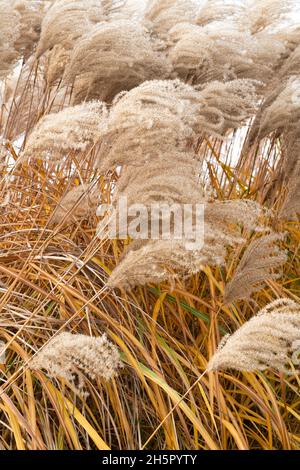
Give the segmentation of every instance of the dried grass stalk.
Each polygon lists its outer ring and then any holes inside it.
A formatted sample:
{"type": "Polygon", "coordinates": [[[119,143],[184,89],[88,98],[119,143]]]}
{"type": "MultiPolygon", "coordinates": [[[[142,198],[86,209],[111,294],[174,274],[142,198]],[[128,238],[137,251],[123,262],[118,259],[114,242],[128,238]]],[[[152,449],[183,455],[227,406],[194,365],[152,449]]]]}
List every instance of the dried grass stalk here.
{"type": "Polygon", "coordinates": [[[279,278],[280,274],[274,272],[274,270],[286,262],[287,258],[286,254],[275,243],[282,240],[283,236],[278,234],[271,234],[252,241],[246,250],[235,272],[231,281],[226,285],[224,295],[224,301],[226,304],[231,303],[239,299],[250,299],[251,295],[263,288],[266,280],[279,278]]]}
{"type": "Polygon", "coordinates": [[[61,333],[49,341],[48,344],[41,349],[30,362],[29,367],[33,370],[46,369],[51,377],[62,378],[72,384],[76,391],[81,394],[84,389],[84,375],[93,380],[103,379],[107,381],[115,377],[117,371],[121,364],[119,353],[116,347],[107,339],[106,334],[99,337],[92,337],[80,334],[61,333]]]}
{"type": "Polygon", "coordinates": [[[248,321],[233,334],[224,338],[215,354],[208,363],[207,371],[217,370],[234,369],[244,371],[254,371],[263,370],[271,368],[284,373],[290,373],[290,369],[288,365],[292,360],[295,364],[299,364],[300,342],[300,305],[288,298],[284,298],[273,301],[264,308],[255,316],[248,321]]]}

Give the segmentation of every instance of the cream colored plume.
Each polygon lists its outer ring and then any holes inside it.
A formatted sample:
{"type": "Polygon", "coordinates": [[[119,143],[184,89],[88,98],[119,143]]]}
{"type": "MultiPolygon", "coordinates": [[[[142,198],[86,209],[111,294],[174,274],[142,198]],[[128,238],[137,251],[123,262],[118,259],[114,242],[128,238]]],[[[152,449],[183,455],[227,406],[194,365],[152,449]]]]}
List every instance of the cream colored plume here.
{"type": "MultiPolygon", "coordinates": [[[[286,220],[296,220],[300,215],[300,153],[296,153],[295,158],[291,158],[291,164],[294,165],[292,169],[289,173],[287,181],[288,191],[286,198],[283,204],[279,213],[279,217],[286,220]]],[[[295,149],[299,149],[299,142],[295,149]]]]}
{"type": "Polygon", "coordinates": [[[204,0],[201,5],[197,13],[195,23],[202,26],[215,22],[227,20],[237,20],[244,13],[245,9],[245,2],[242,1],[238,2],[235,0],[204,0]]]}
{"type": "Polygon", "coordinates": [[[0,29],[0,78],[5,78],[13,69],[19,59],[23,59],[27,60],[32,54],[39,39],[41,29],[41,25],[44,14],[45,6],[44,2],[37,0],[0,0],[0,7],[1,16],[0,29]]]}
{"type": "Polygon", "coordinates": [[[38,159],[43,158],[49,158],[49,161],[57,160],[71,153],[82,153],[86,152],[98,141],[101,136],[101,128],[105,123],[107,112],[105,104],[101,102],[93,101],[76,106],[66,108],[59,112],[47,115],[42,118],[34,128],[27,141],[22,155],[22,159],[34,158],[38,159]]]}
{"type": "Polygon", "coordinates": [[[65,82],[72,83],[75,79],[74,94],[74,102],[78,102],[95,98],[110,102],[116,94],[124,90],[129,90],[147,80],[154,78],[166,78],[170,72],[166,57],[158,51],[155,42],[141,25],[127,20],[119,20],[108,23],[99,23],[77,42],[71,55],[70,61],[65,74],[65,82]]]}
{"type": "Polygon", "coordinates": [[[97,23],[101,21],[105,21],[107,17],[105,5],[107,2],[100,0],[56,0],[48,10],[43,20],[41,27],[41,34],[36,53],[38,57],[47,52],[48,58],[48,70],[46,71],[47,81],[49,85],[53,85],[56,80],[62,79],[65,68],[70,59],[70,54],[77,40],[79,39],[97,23]]]}
{"type": "Polygon", "coordinates": [[[19,37],[20,25],[19,21],[20,17],[18,13],[14,10],[12,2],[9,0],[0,0],[0,10],[1,14],[0,29],[0,79],[5,78],[11,71],[18,57],[18,53],[15,48],[15,43],[19,37]]]}
{"type": "Polygon", "coordinates": [[[266,30],[269,28],[276,28],[280,22],[286,19],[288,13],[292,13],[293,4],[294,0],[248,0],[244,13],[241,17],[241,21],[242,25],[248,22],[252,33],[253,34],[266,30]]]}
{"type": "Polygon", "coordinates": [[[300,344],[300,306],[295,302],[287,298],[283,298],[274,301],[269,304],[231,335],[224,338],[215,354],[208,363],[207,371],[233,369],[244,371],[256,371],[270,369],[289,374],[294,371],[290,365],[293,361],[295,366],[299,366],[300,344]]]}
{"type": "Polygon", "coordinates": [[[224,83],[220,82],[213,82],[198,90],[178,80],[148,81],[126,93],[120,94],[113,103],[107,123],[107,127],[103,129],[103,141],[101,145],[99,168],[104,172],[118,165],[143,165],[153,160],[173,160],[171,154],[175,155],[179,152],[184,152],[194,139],[206,135],[224,136],[227,131],[240,126],[255,110],[257,99],[254,82],[245,80],[237,80],[224,83]]]}
{"type": "Polygon", "coordinates": [[[40,36],[42,22],[45,12],[47,2],[40,0],[14,0],[13,3],[14,9],[20,14],[20,23],[19,36],[14,46],[20,55],[26,59],[32,54],[40,36]]]}
{"type": "Polygon", "coordinates": [[[41,30],[41,35],[37,50],[37,56],[41,55],[48,50],[59,44],[69,51],[74,45],[75,41],[79,38],[95,24],[105,19],[101,0],[56,0],[46,14],[43,20],[41,30]]]}
{"type": "Polygon", "coordinates": [[[186,235],[182,240],[171,239],[167,240],[134,240],[125,253],[124,257],[113,271],[108,281],[108,286],[122,288],[126,290],[131,289],[136,286],[165,281],[171,282],[177,278],[185,278],[202,270],[205,265],[222,265],[225,261],[227,247],[244,243],[245,239],[240,230],[239,225],[243,223],[246,230],[258,228],[258,222],[263,212],[261,207],[251,201],[234,201],[207,203],[202,199],[205,206],[204,221],[204,242],[203,247],[188,250],[188,244],[193,240],[193,236],[186,235]]]}
{"type": "MultiPolygon", "coordinates": [[[[205,203],[203,188],[199,182],[199,171],[201,167],[201,158],[192,151],[192,144],[199,136],[212,135],[224,136],[228,130],[239,126],[255,109],[257,98],[254,85],[251,81],[239,80],[224,83],[220,82],[213,82],[198,90],[178,80],[160,81],[147,81],[129,92],[120,94],[113,102],[107,124],[103,131],[99,155],[99,166],[102,173],[122,165],[122,170],[112,200],[114,215],[120,217],[118,203],[121,197],[126,197],[128,206],[139,204],[149,208],[154,204],[176,204],[182,209],[184,204],[205,203]]],[[[255,229],[261,210],[260,206],[248,201],[229,201],[224,203],[206,204],[205,248],[188,253],[187,246],[192,239],[192,234],[186,234],[181,241],[167,240],[132,242],[124,258],[113,272],[108,284],[127,288],[147,282],[157,282],[161,280],[171,280],[177,276],[181,277],[199,271],[204,264],[223,264],[226,254],[226,247],[245,242],[238,228],[231,229],[232,223],[244,224],[245,228],[255,229]],[[157,270],[151,269],[154,264],[157,270]]],[[[105,239],[105,227],[109,222],[111,213],[98,226],[98,236],[105,239]]],[[[149,214],[145,212],[143,222],[153,224],[161,221],[160,213],[149,219],[149,214]]],[[[122,234],[127,226],[122,226],[118,228],[122,234]]]]}
{"type": "Polygon", "coordinates": [[[226,284],[224,295],[224,302],[228,304],[240,299],[250,299],[251,295],[261,289],[267,280],[277,279],[281,274],[273,271],[284,264],[288,258],[285,252],[280,249],[276,243],[282,239],[282,235],[278,234],[270,234],[263,237],[256,239],[250,243],[238,265],[238,266],[230,282],[226,284]]]}
{"type": "Polygon", "coordinates": [[[275,131],[278,131],[287,133],[292,132],[300,128],[300,77],[293,76],[285,83],[281,85],[280,90],[269,106],[265,106],[260,122],[259,137],[262,138],[275,131]]]}
{"type": "Polygon", "coordinates": [[[87,184],[82,184],[68,191],[62,198],[55,209],[49,220],[49,224],[60,224],[64,225],[83,218],[87,218],[90,216],[95,214],[98,203],[97,187],[90,188],[87,184]]]}
{"type": "Polygon", "coordinates": [[[293,0],[288,0],[284,1],[280,0],[207,0],[202,2],[196,17],[196,23],[201,26],[220,21],[233,21],[241,30],[250,29],[252,35],[266,30],[270,28],[278,26],[278,24],[286,15],[292,11],[293,4],[293,0]]]}
{"type": "Polygon", "coordinates": [[[234,23],[228,22],[207,24],[203,27],[187,24],[179,24],[173,27],[169,34],[169,41],[170,45],[169,56],[175,70],[181,78],[196,83],[205,83],[211,80],[226,80],[240,78],[254,79],[263,82],[268,81],[273,75],[275,69],[286,50],[284,42],[269,34],[262,33],[253,37],[248,29],[241,29],[234,23]]]}
{"type": "Polygon", "coordinates": [[[33,370],[46,369],[51,377],[64,379],[72,385],[78,393],[82,393],[84,389],[85,377],[94,380],[103,379],[107,381],[114,378],[121,364],[119,353],[116,347],[107,339],[106,334],[99,337],[92,337],[80,334],[60,333],[48,342],[35,356],[28,365],[33,370]]]}
{"type": "Polygon", "coordinates": [[[163,39],[166,38],[168,32],[176,23],[187,22],[191,23],[195,21],[197,8],[197,3],[191,0],[149,0],[144,16],[146,25],[149,26],[154,33],[163,39]]]}

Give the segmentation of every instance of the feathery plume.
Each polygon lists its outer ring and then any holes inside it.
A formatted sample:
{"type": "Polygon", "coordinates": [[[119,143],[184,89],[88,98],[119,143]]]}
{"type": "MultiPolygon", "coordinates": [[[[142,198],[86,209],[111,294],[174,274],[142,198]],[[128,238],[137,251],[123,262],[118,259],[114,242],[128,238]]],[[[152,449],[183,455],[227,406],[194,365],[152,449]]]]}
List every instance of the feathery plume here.
{"type": "Polygon", "coordinates": [[[107,113],[105,104],[101,102],[93,101],[66,108],[59,112],[47,115],[42,118],[34,128],[27,141],[22,157],[22,159],[33,158],[45,158],[49,157],[51,161],[56,160],[72,152],[81,154],[93,146],[101,136],[101,128],[104,124],[107,113]]]}
{"type": "Polygon", "coordinates": [[[265,106],[261,119],[259,133],[259,137],[262,138],[275,131],[284,132],[286,133],[296,131],[300,123],[300,78],[293,76],[286,83],[276,90],[278,93],[269,106],[265,106]]]}
{"type": "MultiPolygon", "coordinates": [[[[300,155],[298,152],[297,157],[297,161],[291,159],[295,166],[289,175],[288,182],[288,193],[279,213],[279,217],[282,219],[291,220],[297,220],[297,218],[300,214],[300,155]]],[[[299,143],[298,146],[299,149],[299,143]]]]}
{"type": "Polygon", "coordinates": [[[19,34],[20,24],[20,17],[16,10],[14,10],[12,2],[9,0],[1,0],[0,3],[1,20],[0,27],[0,79],[6,77],[11,71],[13,66],[18,58],[18,54],[14,46],[15,43],[18,38],[19,34]]]}
{"type": "Polygon", "coordinates": [[[43,19],[45,6],[43,1],[39,0],[16,0],[13,2],[14,10],[18,12],[20,17],[20,23],[19,36],[14,46],[19,55],[26,59],[32,54],[40,36],[42,19],[43,19]]]}
{"type": "Polygon", "coordinates": [[[48,50],[52,49],[55,45],[59,44],[69,51],[74,45],[75,41],[81,37],[93,25],[104,20],[103,15],[102,0],[56,0],[48,10],[42,22],[40,39],[38,44],[37,55],[39,57],[48,50]]]}
{"type": "Polygon", "coordinates": [[[193,22],[195,18],[197,9],[196,3],[190,0],[152,0],[147,7],[144,16],[146,23],[155,34],[163,39],[166,38],[168,31],[176,24],[182,22],[193,22]]]}
{"type": "Polygon", "coordinates": [[[283,1],[281,0],[250,0],[241,18],[241,23],[244,24],[244,22],[249,23],[252,34],[255,34],[277,25],[287,14],[291,12],[293,0],[292,1],[288,0],[283,1]]]}
{"type": "Polygon", "coordinates": [[[73,334],[65,332],[56,336],[47,343],[35,356],[28,365],[33,370],[46,369],[51,377],[64,379],[74,386],[76,392],[81,394],[84,389],[84,377],[86,376],[92,380],[103,379],[107,381],[113,378],[121,364],[119,353],[117,349],[107,338],[105,334],[99,337],[92,337],[80,334],[73,334]]]}
{"type": "Polygon", "coordinates": [[[39,57],[48,51],[49,69],[51,70],[46,71],[48,85],[53,85],[55,81],[62,78],[66,66],[70,59],[70,55],[77,40],[78,40],[97,23],[101,21],[105,21],[107,17],[107,12],[105,6],[106,2],[110,5],[112,3],[100,0],[56,0],[48,10],[45,15],[42,21],[40,39],[37,48],[36,55],[39,57]]]}
{"type": "Polygon", "coordinates": [[[264,285],[266,280],[278,278],[281,275],[272,271],[286,262],[287,258],[286,254],[275,243],[282,240],[283,236],[279,234],[270,234],[252,241],[246,250],[230,282],[226,285],[224,295],[224,302],[228,304],[240,299],[250,299],[251,295],[261,289],[264,285]]]}
{"type": "Polygon", "coordinates": [[[257,204],[247,200],[243,201],[228,201],[224,203],[206,203],[204,215],[204,245],[201,249],[188,250],[187,245],[190,241],[187,235],[183,240],[136,240],[130,244],[124,257],[113,271],[108,281],[108,286],[122,288],[127,290],[139,285],[144,285],[150,283],[159,283],[166,280],[171,282],[178,278],[184,278],[200,271],[206,265],[222,265],[225,261],[227,247],[243,243],[245,239],[237,225],[244,222],[245,228],[254,230],[262,213],[262,208],[257,204]]]}
{"type": "MultiPolygon", "coordinates": [[[[114,100],[106,126],[103,130],[100,152],[100,171],[105,172],[120,165],[124,166],[113,197],[113,207],[118,217],[118,201],[121,196],[126,196],[128,205],[143,204],[149,208],[152,204],[177,203],[181,208],[183,204],[204,202],[203,188],[199,185],[197,169],[201,162],[191,149],[193,140],[202,135],[225,135],[228,129],[236,127],[254,111],[257,99],[252,81],[238,80],[224,83],[220,82],[213,82],[198,90],[178,80],[155,81],[146,82],[126,93],[122,93],[114,100]]],[[[206,242],[205,249],[186,254],[190,270],[184,263],[184,253],[189,240],[187,235],[183,241],[139,242],[129,246],[129,250],[120,264],[114,271],[110,280],[110,285],[130,287],[142,282],[169,279],[177,276],[190,274],[199,271],[204,264],[222,264],[226,255],[226,246],[245,241],[236,230],[229,229],[231,222],[242,223],[253,230],[260,210],[256,204],[244,201],[231,201],[227,203],[207,204],[207,225],[205,229],[206,242]],[[151,265],[159,265],[154,274],[151,265]],[[139,271],[135,277],[135,268],[139,271]]],[[[102,237],[111,213],[98,226],[98,236],[102,237]]],[[[120,233],[128,227],[120,227],[120,233]]]]}
{"type": "Polygon", "coordinates": [[[300,305],[288,298],[284,298],[273,301],[231,335],[224,338],[215,354],[208,363],[207,371],[233,369],[244,371],[255,371],[268,369],[272,368],[280,372],[286,373],[290,374],[289,364],[291,360],[296,359],[295,364],[299,364],[298,358],[300,351],[300,305]]]}
{"type": "Polygon", "coordinates": [[[72,83],[76,78],[74,90],[74,103],[89,99],[100,99],[104,101],[111,101],[116,94],[124,90],[129,90],[146,80],[158,77],[166,77],[170,72],[165,56],[157,50],[155,42],[141,25],[127,20],[120,20],[110,23],[99,23],[77,42],[71,55],[70,62],[66,69],[65,76],[65,82],[72,83]]]}
{"type": "Polygon", "coordinates": [[[214,22],[228,20],[235,20],[239,18],[244,11],[245,5],[241,2],[237,2],[234,0],[206,0],[204,4],[200,6],[199,10],[198,10],[195,23],[199,25],[199,26],[203,26],[214,22]]]}
{"type": "Polygon", "coordinates": [[[169,56],[175,71],[181,78],[198,83],[205,83],[211,80],[227,80],[239,78],[253,79],[263,82],[272,77],[274,71],[286,49],[283,42],[273,36],[262,33],[254,37],[245,29],[241,30],[237,24],[225,23],[209,24],[203,27],[187,24],[179,24],[173,27],[169,34],[170,49],[169,56]]]}
{"type": "Polygon", "coordinates": [[[5,78],[13,69],[18,59],[22,58],[26,60],[31,56],[38,41],[40,33],[42,20],[44,13],[44,6],[42,1],[38,0],[0,0],[1,21],[0,28],[0,78],[5,78]]]}
{"type": "Polygon", "coordinates": [[[103,136],[99,161],[100,171],[106,171],[118,165],[143,165],[154,159],[160,158],[165,161],[171,158],[169,154],[182,156],[193,140],[201,135],[214,135],[221,137],[230,129],[236,128],[254,112],[257,100],[254,84],[250,81],[244,80],[236,80],[224,83],[220,82],[213,82],[198,90],[178,80],[155,80],[146,82],[127,93],[123,93],[114,101],[107,123],[107,127],[103,129],[103,136]]]}
{"type": "Polygon", "coordinates": [[[68,191],[62,198],[50,218],[49,223],[54,224],[66,224],[71,221],[77,220],[82,218],[86,218],[95,213],[98,204],[97,189],[95,186],[91,190],[88,185],[82,184],[68,191]]]}

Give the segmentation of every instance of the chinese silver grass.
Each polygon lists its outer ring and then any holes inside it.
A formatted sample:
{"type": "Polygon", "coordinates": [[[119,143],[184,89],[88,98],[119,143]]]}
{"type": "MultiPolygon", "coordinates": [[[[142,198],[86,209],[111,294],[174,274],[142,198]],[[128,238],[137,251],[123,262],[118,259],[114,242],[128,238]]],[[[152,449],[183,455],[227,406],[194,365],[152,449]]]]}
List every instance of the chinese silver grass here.
{"type": "Polygon", "coordinates": [[[234,0],[206,0],[200,7],[197,13],[196,20],[195,22],[200,26],[206,25],[210,23],[227,20],[237,20],[243,14],[245,6],[243,2],[237,2],[234,0]]]}
{"type": "Polygon", "coordinates": [[[45,65],[45,77],[46,81],[49,86],[55,85],[57,82],[61,82],[65,69],[70,60],[70,51],[66,49],[63,45],[57,44],[49,51],[48,51],[46,60],[45,65]]]}
{"type": "MultiPolygon", "coordinates": [[[[208,202],[206,206],[206,220],[212,224],[216,224],[220,227],[224,226],[224,231],[230,231],[228,224],[232,223],[241,225],[248,231],[264,231],[263,225],[259,221],[262,216],[268,217],[270,214],[268,210],[255,201],[246,199],[235,199],[231,200],[208,202]]],[[[237,228],[233,228],[234,234],[237,228]]]]}
{"type": "Polygon", "coordinates": [[[290,220],[297,220],[300,214],[300,155],[298,152],[297,156],[297,160],[294,160],[294,168],[289,174],[287,181],[288,187],[288,192],[284,202],[279,213],[279,217],[283,219],[290,220]]]}
{"type": "Polygon", "coordinates": [[[299,129],[300,121],[300,78],[296,76],[293,76],[285,83],[274,100],[273,100],[269,106],[265,107],[261,119],[259,133],[259,137],[262,138],[275,131],[283,132],[292,132],[299,129]]]}
{"type": "Polygon", "coordinates": [[[98,204],[98,200],[96,187],[90,188],[87,184],[82,184],[73,188],[65,194],[59,202],[49,220],[50,223],[54,225],[59,224],[66,224],[83,218],[87,218],[95,213],[98,204]]]}
{"type": "Polygon", "coordinates": [[[38,57],[55,46],[59,44],[69,51],[74,45],[76,40],[80,38],[93,25],[100,21],[104,20],[103,2],[100,0],[56,0],[48,10],[42,22],[40,39],[38,44],[37,53],[38,57]]]}
{"type": "Polygon", "coordinates": [[[126,93],[119,96],[113,104],[106,127],[103,131],[103,139],[100,155],[100,171],[106,171],[118,165],[141,165],[155,158],[168,159],[168,152],[177,151],[185,151],[194,139],[202,135],[214,135],[221,137],[230,129],[240,126],[242,122],[254,112],[257,101],[254,84],[250,81],[238,80],[224,83],[220,82],[213,82],[198,90],[178,80],[169,80],[159,81],[148,81],[126,93]]]}
{"type": "Polygon", "coordinates": [[[277,80],[278,84],[283,83],[284,83],[289,79],[294,76],[299,76],[300,72],[300,46],[298,42],[297,48],[293,49],[292,51],[285,61],[283,61],[282,65],[275,80],[275,84],[277,80]]]}
{"type": "Polygon", "coordinates": [[[14,45],[20,56],[24,57],[26,59],[32,54],[40,36],[42,19],[43,19],[45,6],[45,2],[38,0],[15,0],[13,3],[14,9],[20,14],[20,25],[18,38],[14,45]]]}
{"type": "Polygon", "coordinates": [[[287,60],[295,49],[299,46],[300,42],[300,28],[299,26],[295,26],[293,27],[280,29],[280,30],[275,32],[276,36],[280,41],[284,41],[284,42],[286,46],[286,54],[284,58],[286,60],[287,60]]]}
{"type": "Polygon", "coordinates": [[[176,24],[182,22],[194,22],[196,15],[197,8],[196,3],[190,0],[150,0],[144,14],[144,19],[146,24],[155,34],[163,39],[167,38],[168,31],[176,24]]]}
{"type": "MultiPolygon", "coordinates": [[[[251,81],[238,80],[226,83],[214,82],[199,90],[177,80],[172,81],[149,81],[115,99],[105,128],[101,144],[100,171],[107,171],[119,165],[123,166],[120,179],[117,183],[113,199],[114,215],[118,215],[118,202],[121,197],[126,196],[128,205],[142,204],[148,208],[153,204],[178,204],[181,209],[183,204],[203,202],[203,189],[199,183],[197,171],[200,159],[190,149],[193,137],[207,134],[225,134],[228,129],[238,126],[249,113],[253,112],[257,98],[251,81]],[[168,137],[165,144],[159,137],[161,128],[168,137]]],[[[260,209],[257,204],[244,201],[231,201],[227,203],[207,204],[207,224],[205,228],[205,248],[185,255],[189,265],[194,267],[188,270],[184,264],[184,251],[189,252],[185,247],[193,234],[187,234],[183,241],[160,240],[156,242],[135,242],[129,245],[129,251],[113,273],[109,284],[126,288],[136,285],[142,282],[172,279],[177,276],[184,276],[201,269],[204,264],[223,263],[226,255],[226,247],[245,241],[239,230],[229,227],[235,222],[254,229],[260,209]],[[151,268],[153,259],[160,260],[156,273],[151,268]],[[129,270],[138,267],[137,279],[129,270]],[[148,269],[146,253],[149,256],[148,269]]],[[[111,218],[111,213],[98,226],[98,236],[104,237],[104,228],[111,218]]],[[[148,211],[144,216],[143,222],[149,222],[148,211]]],[[[122,226],[118,228],[122,234],[128,227],[122,226]]],[[[160,214],[156,215],[155,223],[160,220],[160,214]]]]}
{"type": "Polygon", "coordinates": [[[128,205],[139,203],[148,206],[153,202],[163,201],[167,203],[196,203],[200,198],[200,191],[198,179],[198,161],[193,153],[173,152],[164,158],[158,159],[149,162],[145,165],[135,166],[134,169],[130,166],[126,166],[122,168],[121,175],[118,180],[115,193],[113,199],[117,201],[120,197],[127,196],[128,205]]]}
{"type": "Polygon", "coordinates": [[[268,29],[276,27],[281,22],[286,18],[286,15],[292,11],[293,0],[288,0],[284,1],[280,0],[249,0],[244,11],[244,13],[241,17],[241,23],[244,24],[248,22],[251,30],[252,34],[255,34],[268,29]]]}
{"type": "Polygon", "coordinates": [[[171,45],[169,53],[170,59],[175,70],[181,78],[191,80],[195,83],[203,83],[213,80],[226,80],[240,78],[248,78],[258,80],[263,82],[271,78],[274,71],[286,49],[283,42],[268,34],[260,34],[253,37],[249,31],[239,29],[237,25],[229,22],[208,24],[204,27],[186,24],[179,24],[172,28],[169,34],[169,40],[171,45]]]}
{"type": "Polygon", "coordinates": [[[50,114],[43,117],[34,128],[27,141],[25,147],[22,157],[23,159],[34,158],[49,158],[50,162],[56,160],[72,152],[79,154],[85,152],[95,144],[101,135],[100,131],[107,114],[106,106],[103,102],[93,101],[66,108],[59,112],[50,114]]]}
{"type": "MultiPolygon", "coordinates": [[[[298,140],[296,135],[299,123],[299,101],[300,103],[299,93],[300,85],[299,76],[295,75],[281,78],[280,69],[275,79],[271,81],[267,88],[267,92],[261,107],[256,115],[245,144],[245,148],[243,153],[247,153],[252,146],[258,143],[263,139],[273,133],[277,135],[283,134],[289,142],[298,140]]],[[[289,147],[289,152],[295,153],[289,147]]]]}
{"type": "Polygon", "coordinates": [[[75,79],[74,94],[74,102],[78,103],[87,99],[99,99],[110,102],[116,94],[124,90],[129,90],[143,82],[150,79],[169,76],[170,70],[166,57],[157,50],[155,43],[147,32],[140,24],[125,20],[120,20],[110,23],[99,23],[78,41],[75,46],[65,73],[65,82],[72,83],[75,79]]]}
{"type": "Polygon", "coordinates": [[[108,5],[108,1],[106,9],[108,12],[108,20],[112,22],[113,21],[123,19],[138,21],[142,20],[145,7],[144,2],[140,2],[140,0],[110,0],[111,5],[108,5]]]}
{"type": "Polygon", "coordinates": [[[224,338],[216,352],[209,362],[207,371],[233,369],[244,371],[256,371],[268,369],[274,369],[280,372],[287,373],[292,372],[288,364],[293,361],[295,365],[299,365],[300,341],[300,306],[295,302],[287,298],[283,298],[274,301],[269,304],[231,335],[224,338]]]}
{"type": "Polygon", "coordinates": [[[199,114],[203,119],[201,123],[204,133],[220,137],[224,136],[228,131],[239,127],[254,113],[257,107],[258,99],[256,92],[256,88],[257,82],[252,80],[242,79],[238,79],[225,82],[213,81],[203,86],[201,89],[204,105],[199,114]],[[205,128],[205,121],[208,123],[205,128]]]}
{"type": "Polygon", "coordinates": [[[99,337],[92,337],[81,334],[72,334],[67,332],[59,334],[49,341],[34,357],[29,364],[30,369],[35,370],[45,369],[51,377],[64,379],[74,387],[76,392],[80,394],[84,391],[85,377],[94,380],[102,379],[108,381],[115,377],[119,368],[121,367],[121,362],[118,350],[107,338],[105,334],[99,337]]]}
{"type": "Polygon", "coordinates": [[[270,234],[254,240],[250,244],[243,255],[231,280],[226,285],[224,293],[224,302],[228,304],[240,299],[250,299],[251,295],[261,289],[267,280],[276,279],[281,275],[273,270],[276,269],[286,262],[287,256],[285,252],[280,249],[276,243],[282,239],[282,234],[270,234]]]}
{"type": "MultiPolygon", "coordinates": [[[[173,240],[159,240],[157,241],[150,241],[147,243],[140,241],[136,250],[132,249],[124,257],[113,271],[108,281],[107,286],[114,288],[121,288],[127,290],[150,283],[160,283],[167,280],[171,282],[179,276],[190,275],[194,272],[198,272],[205,264],[209,264],[213,261],[211,252],[187,251],[185,246],[185,242],[173,240]]],[[[215,256],[222,256],[224,249],[221,245],[222,253],[218,253],[219,246],[215,246],[215,256]]]]}
{"type": "Polygon", "coordinates": [[[7,116],[2,115],[6,124],[5,136],[9,139],[13,140],[19,137],[30,125],[32,120],[38,112],[44,87],[43,73],[40,73],[40,68],[36,66],[35,73],[32,73],[32,61],[30,58],[27,63],[22,67],[21,72],[15,69],[5,81],[5,91],[3,97],[3,110],[7,116]]]}
{"type": "Polygon", "coordinates": [[[18,38],[19,34],[20,26],[20,17],[17,11],[13,7],[13,3],[9,0],[1,0],[0,3],[1,20],[0,27],[0,79],[5,78],[11,71],[18,57],[18,53],[15,48],[15,43],[18,38]]]}
{"type": "Polygon", "coordinates": [[[205,203],[204,224],[204,243],[202,247],[190,249],[190,243],[194,241],[195,231],[186,234],[182,239],[178,240],[171,238],[167,240],[133,240],[123,258],[113,271],[108,281],[108,286],[122,288],[127,290],[139,285],[144,285],[148,283],[158,283],[164,281],[173,281],[177,278],[184,278],[200,271],[206,265],[222,265],[225,261],[227,247],[234,246],[246,242],[237,224],[245,223],[245,229],[255,229],[262,214],[262,208],[251,201],[229,201],[225,203],[205,203]],[[245,208],[247,208],[247,218],[245,208]]]}
{"type": "Polygon", "coordinates": [[[105,11],[103,0],[56,0],[46,13],[42,22],[40,39],[37,48],[36,55],[38,57],[47,52],[49,63],[49,70],[46,71],[47,81],[49,85],[53,85],[55,81],[62,78],[66,66],[70,59],[70,54],[77,40],[88,31],[90,30],[92,26],[101,21],[105,21],[107,15],[105,11]]]}
{"type": "Polygon", "coordinates": [[[242,30],[248,27],[253,35],[272,27],[276,27],[281,20],[285,17],[287,13],[291,12],[292,5],[292,1],[288,0],[283,2],[282,0],[244,0],[240,1],[232,0],[207,0],[200,8],[197,15],[196,22],[200,26],[219,21],[230,20],[237,24],[242,30]]]}
{"type": "Polygon", "coordinates": [[[196,135],[192,127],[198,127],[197,118],[201,103],[201,95],[193,88],[177,80],[156,80],[145,82],[127,93],[123,93],[115,100],[111,109],[106,129],[104,129],[100,170],[105,171],[118,165],[142,165],[152,159],[160,157],[169,159],[169,152],[185,150],[187,146],[187,140],[196,135]]]}

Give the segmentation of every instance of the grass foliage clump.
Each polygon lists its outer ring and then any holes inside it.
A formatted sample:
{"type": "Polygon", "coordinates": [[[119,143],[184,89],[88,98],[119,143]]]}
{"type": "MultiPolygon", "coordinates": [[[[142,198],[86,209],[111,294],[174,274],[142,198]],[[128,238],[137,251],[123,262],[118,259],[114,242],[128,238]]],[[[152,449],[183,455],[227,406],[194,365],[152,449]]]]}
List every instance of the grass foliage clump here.
{"type": "MultiPolygon", "coordinates": [[[[300,213],[300,28],[291,23],[295,1],[253,0],[231,1],[151,0],[143,2],[108,0],[0,0],[0,439],[0,450],[86,449],[140,449],[171,450],[300,449],[299,389],[300,321],[299,217],[300,213]],[[204,206],[204,245],[190,250],[194,221],[183,239],[134,239],[121,236],[128,222],[121,222],[113,238],[107,229],[113,216],[121,216],[118,201],[125,196],[130,205],[176,204],[176,208],[199,203],[204,206]]],[[[149,224],[162,222],[159,211],[149,224]]],[[[142,222],[149,222],[147,210],[142,222]]]]}

